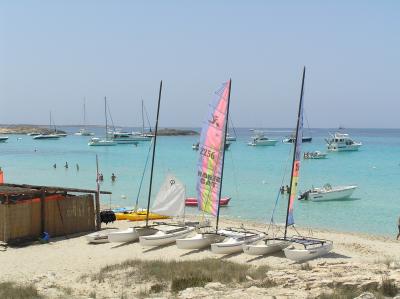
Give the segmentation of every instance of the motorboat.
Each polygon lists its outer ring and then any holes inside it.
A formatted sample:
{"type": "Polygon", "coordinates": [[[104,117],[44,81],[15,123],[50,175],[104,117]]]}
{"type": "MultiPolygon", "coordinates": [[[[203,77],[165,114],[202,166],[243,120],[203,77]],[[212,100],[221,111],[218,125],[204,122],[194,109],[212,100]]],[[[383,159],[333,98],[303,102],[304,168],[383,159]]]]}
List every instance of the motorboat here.
{"type": "MultiPolygon", "coordinates": [[[[195,197],[189,197],[185,199],[185,205],[188,206],[198,206],[198,199],[195,197]]],[[[224,197],[220,199],[219,204],[221,206],[227,206],[229,203],[231,199],[231,197],[224,197]]]]}
{"type": "Polygon", "coordinates": [[[304,159],[326,159],[327,157],[327,153],[325,153],[318,151],[314,151],[312,152],[305,152],[304,155],[304,159]]]}
{"type": "Polygon", "coordinates": [[[265,238],[265,234],[263,233],[243,232],[245,233],[240,233],[236,236],[229,237],[225,238],[222,242],[216,243],[211,244],[211,252],[218,254],[229,254],[238,253],[243,251],[243,245],[255,242],[264,238],[265,238]]]}
{"type": "Polygon", "coordinates": [[[287,247],[292,243],[289,239],[279,238],[273,238],[271,239],[266,239],[260,240],[254,243],[248,244],[244,244],[243,247],[243,251],[245,254],[252,255],[266,255],[275,253],[280,251],[287,247]]]}
{"type": "Polygon", "coordinates": [[[108,232],[95,232],[90,234],[89,234],[85,236],[86,239],[88,243],[100,244],[101,243],[108,243],[109,241],[108,236],[108,232]]]}
{"type": "MultiPolygon", "coordinates": [[[[293,136],[289,136],[291,137],[287,137],[282,140],[283,143],[293,143],[295,139],[295,137],[293,136]]],[[[312,137],[304,137],[303,135],[302,139],[302,143],[308,143],[312,142],[312,137]]]]}
{"type": "Polygon", "coordinates": [[[48,139],[58,139],[61,137],[57,134],[52,133],[50,134],[41,134],[34,136],[33,135],[33,139],[37,140],[48,139]]]}
{"type": "Polygon", "coordinates": [[[331,186],[330,184],[326,184],[320,188],[313,188],[301,194],[298,199],[311,200],[316,201],[333,200],[349,198],[353,193],[358,186],[353,185],[347,186],[331,186]]]}
{"type": "Polygon", "coordinates": [[[259,130],[254,130],[255,135],[251,137],[251,141],[248,144],[248,145],[253,146],[274,146],[278,141],[278,140],[267,138],[269,137],[266,137],[264,132],[259,130]]]}
{"type": "Polygon", "coordinates": [[[112,140],[105,139],[96,137],[92,137],[88,144],[90,146],[115,146],[117,143],[112,140]]]}
{"type": "Polygon", "coordinates": [[[307,237],[292,237],[290,240],[292,241],[292,245],[284,249],[283,248],[284,253],[287,258],[296,262],[300,263],[323,256],[329,253],[333,248],[333,242],[328,240],[319,239],[307,237]]]}
{"type": "Polygon", "coordinates": [[[330,134],[330,139],[326,139],[327,146],[328,150],[333,151],[356,151],[362,146],[362,142],[357,142],[351,139],[349,135],[349,134],[337,132],[334,135],[330,134]]]}
{"type": "Polygon", "coordinates": [[[144,141],[142,136],[137,136],[133,135],[133,133],[118,131],[114,131],[116,132],[112,132],[112,140],[118,144],[133,144],[137,145],[138,143],[138,141],[144,141]]]}
{"type": "Polygon", "coordinates": [[[228,141],[233,142],[237,140],[237,137],[235,136],[233,136],[228,133],[227,132],[226,141],[228,141]]]}
{"type": "Polygon", "coordinates": [[[0,143],[2,143],[6,142],[9,138],[8,136],[0,136],[0,143]]]}
{"type": "Polygon", "coordinates": [[[195,228],[193,227],[185,226],[181,226],[183,227],[176,227],[172,229],[163,230],[159,229],[155,234],[146,236],[141,236],[139,237],[139,241],[142,246],[160,246],[169,244],[173,243],[178,239],[183,238],[187,236],[193,232],[195,228]]]}

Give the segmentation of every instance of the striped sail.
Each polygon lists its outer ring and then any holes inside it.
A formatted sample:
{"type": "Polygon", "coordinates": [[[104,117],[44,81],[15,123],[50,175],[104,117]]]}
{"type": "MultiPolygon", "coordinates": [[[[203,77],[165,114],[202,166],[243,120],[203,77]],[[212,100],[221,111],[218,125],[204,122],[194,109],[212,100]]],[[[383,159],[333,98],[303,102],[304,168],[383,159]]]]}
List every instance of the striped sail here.
{"type": "Polygon", "coordinates": [[[292,176],[290,190],[288,212],[287,225],[294,225],[293,208],[294,202],[297,194],[297,190],[299,177],[301,154],[302,137],[303,129],[303,98],[304,88],[305,68],[303,71],[303,76],[301,93],[299,107],[297,126],[295,145],[295,150],[293,163],[292,168],[292,176]]]}
{"type": "Polygon", "coordinates": [[[199,158],[197,166],[197,183],[198,205],[199,209],[205,212],[213,215],[217,215],[219,200],[219,194],[221,186],[221,178],[224,144],[224,138],[225,134],[230,85],[230,81],[223,84],[222,88],[216,92],[216,97],[209,106],[209,109],[206,120],[203,125],[200,137],[199,150],[199,158]]]}

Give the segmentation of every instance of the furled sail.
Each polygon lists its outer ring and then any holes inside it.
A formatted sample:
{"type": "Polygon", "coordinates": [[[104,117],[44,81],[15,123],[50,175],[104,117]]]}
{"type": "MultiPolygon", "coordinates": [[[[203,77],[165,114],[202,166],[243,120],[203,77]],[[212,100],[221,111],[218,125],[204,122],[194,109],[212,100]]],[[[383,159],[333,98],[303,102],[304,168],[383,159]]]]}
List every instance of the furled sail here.
{"type": "Polygon", "coordinates": [[[167,175],[157,195],[154,203],[152,207],[151,212],[166,216],[170,216],[172,217],[177,216],[181,217],[184,215],[185,201],[185,186],[176,177],[171,174],[167,174],[167,175]]]}
{"type": "Polygon", "coordinates": [[[221,177],[225,135],[227,114],[230,88],[230,81],[223,84],[222,88],[216,92],[216,97],[210,104],[206,120],[203,125],[200,138],[199,151],[199,158],[197,168],[197,180],[198,206],[200,210],[213,215],[217,215],[218,209],[219,199],[221,184],[221,177]]]}
{"type": "Polygon", "coordinates": [[[295,150],[293,162],[292,167],[292,175],[290,189],[289,202],[288,209],[287,222],[286,226],[294,224],[293,209],[294,202],[297,194],[297,190],[299,177],[300,166],[301,156],[301,151],[303,128],[303,103],[304,87],[305,71],[304,67],[303,74],[302,85],[299,105],[297,125],[296,133],[295,138],[295,150]]]}

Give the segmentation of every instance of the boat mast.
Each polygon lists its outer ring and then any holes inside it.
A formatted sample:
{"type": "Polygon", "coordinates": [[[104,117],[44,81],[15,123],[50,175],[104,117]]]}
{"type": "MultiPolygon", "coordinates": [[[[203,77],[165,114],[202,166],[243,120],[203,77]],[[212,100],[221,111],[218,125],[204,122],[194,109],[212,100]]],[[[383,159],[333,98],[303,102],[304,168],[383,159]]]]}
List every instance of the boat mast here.
{"type": "Polygon", "coordinates": [[[230,100],[231,88],[231,84],[232,80],[230,78],[229,82],[228,101],[227,106],[227,110],[225,124],[225,129],[223,141],[222,163],[221,172],[221,182],[219,191],[218,204],[217,212],[216,227],[216,231],[218,231],[219,218],[220,212],[220,207],[222,190],[222,186],[224,169],[225,149],[226,143],[226,139],[228,128],[229,114],[230,100]]]}
{"type": "MultiPolygon", "coordinates": [[[[284,239],[286,239],[289,216],[290,200],[292,188],[294,169],[295,171],[294,166],[296,158],[297,144],[297,139],[299,138],[298,133],[298,131],[300,123],[302,107],[303,91],[304,87],[305,73],[305,67],[303,67],[303,71],[302,82],[300,97],[298,112],[297,122],[295,135],[294,144],[294,150],[293,155],[292,166],[290,186],[290,190],[288,198],[288,202],[286,218],[285,226],[284,239]]],[[[302,138],[302,136],[299,137],[302,138]]]]}
{"type": "Polygon", "coordinates": [[[86,100],[84,96],[83,111],[83,126],[86,131],[86,100]]]}
{"type": "Polygon", "coordinates": [[[157,137],[158,126],[159,114],[161,97],[162,87],[162,79],[160,82],[159,93],[157,111],[156,121],[155,128],[153,144],[153,148],[152,159],[150,176],[150,180],[148,198],[146,214],[146,227],[148,226],[149,214],[151,196],[152,186],[153,172],[155,156],[155,152],[157,137]]]}
{"type": "Polygon", "coordinates": [[[107,102],[106,97],[104,97],[104,101],[105,117],[105,138],[107,141],[108,137],[107,139],[108,135],[108,130],[107,115],[107,102]]]}
{"type": "Polygon", "coordinates": [[[142,105],[141,105],[142,121],[142,136],[144,136],[144,107],[143,98],[141,102],[142,105]]]}

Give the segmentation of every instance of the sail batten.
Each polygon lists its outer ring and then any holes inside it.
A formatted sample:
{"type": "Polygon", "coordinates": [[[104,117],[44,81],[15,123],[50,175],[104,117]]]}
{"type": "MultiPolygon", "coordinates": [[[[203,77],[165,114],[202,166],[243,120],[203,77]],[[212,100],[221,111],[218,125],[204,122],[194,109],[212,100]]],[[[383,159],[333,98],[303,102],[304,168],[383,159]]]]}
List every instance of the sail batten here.
{"type": "Polygon", "coordinates": [[[216,92],[217,96],[210,105],[206,120],[203,125],[200,137],[199,150],[199,158],[197,168],[197,185],[196,187],[198,195],[199,209],[205,212],[216,216],[218,212],[219,197],[222,180],[221,178],[222,174],[225,136],[226,124],[228,109],[230,86],[230,81],[222,85],[221,89],[216,92]]]}

